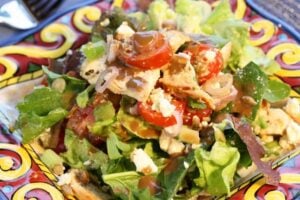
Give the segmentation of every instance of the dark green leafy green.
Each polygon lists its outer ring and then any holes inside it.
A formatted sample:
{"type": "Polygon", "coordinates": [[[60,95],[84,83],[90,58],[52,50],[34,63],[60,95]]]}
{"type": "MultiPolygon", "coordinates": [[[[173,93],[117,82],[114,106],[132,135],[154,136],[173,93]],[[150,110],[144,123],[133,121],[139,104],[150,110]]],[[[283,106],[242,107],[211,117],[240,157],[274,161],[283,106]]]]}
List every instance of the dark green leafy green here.
{"type": "Polygon", "coordinates": [[[86,139],[81,139],[76,136],[73,132],[67,129],[66,128],[66,133],[64,142],[67,150],[66,152],[61,154],[61,155],[64,159],[65,162],[69,165],[74,168],[93,170],[97,170],[101,169],[101,171],[105,171],[105,169],[107,166],[108,160],[108,156],[100,150],[95,147],[89,143],[86,139]]]}
{"type": "Polygon", "coordinates": [[[225,129],[224,132],[225,138],[226,136],[226,141],[230,146],[235,147],[238,149],[240,156],[239,164],[240,166],[247,167],[251,165],[252,163],[252,161],[250,156],[246,145],[241,139],[237,133],[236,133],[234,129],[230,128],[231,129],[225,129]]]}
{"type": "Polygon", "coordinates": [[[189,168],[193,163],[194,161],[194,153],[192,152],[185,156],[181,156],[174,158],[173,159],[159,174],[157,178],[160,184],[161,188],[162,191],[158,194],[156,196],[158,199],[171,200],[177,192],[185,176],[186,175],[189,168]]]}
{"type": "Polygon", "coordinates": [[[199,170],[200,174],[199,178],[194,180],[197,185],[205,189],[209,194],[216,195],[229,194],[230,190],[230,187],[233,183],[233,179],[240,156],[237,148],[231,147],[221,142],[216,142],[213,146],[210,152],[203,149],[199,148],[195,150],[195,157],[197,166],[199,170]]]}
{"type": "Polygon", "coordinates": [[[281,100],[285,99],[288,97],[289,97],[291,89],[290,86],[282,82],[275,80],[269,80],[268,83],[268,87],[267,87],[265,92],[263,96],[263,98],[272,103],[277,102],[281,100]]]}
{"type": "MultiPolygon", "coordinates": [[[[243,68],[239,69],[236,73],[234,77],[234,84],[235,86],[241,94],[240,97],[246,96],[251,98],[255,101],[256,105],[244,104],[244,108],[240,106],[239,107],[235,106],[237,110],[234,111],[242,113],[249,118],[249,119],[254,120],[258,109],[260,104],[262,100],[268,84],[268,78],[264,72],[255,63],[251,62],[243,68]],[[248,109],[251,109],[249,113],[243,113],[246,111],[245,107],[247,106],[251,107],[248,109]]],[[[242,104],[243,104],[243,99],[238,103],[242,104]]],[[[237,104],[238,102],[236,102],[236,106],[237,104]]]]}

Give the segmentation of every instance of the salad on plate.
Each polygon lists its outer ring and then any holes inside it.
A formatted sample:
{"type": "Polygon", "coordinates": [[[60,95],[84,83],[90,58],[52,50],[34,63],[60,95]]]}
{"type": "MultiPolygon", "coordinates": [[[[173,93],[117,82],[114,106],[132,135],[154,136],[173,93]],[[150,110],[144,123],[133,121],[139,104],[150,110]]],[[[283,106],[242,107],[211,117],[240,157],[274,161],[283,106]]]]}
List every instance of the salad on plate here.
{"type": "Polygon", "coordinates": [[[101,18],[95,23],[89,42],[77,49],[69,52],[64,58],[49,61],[49,66],[43,66],[46,77],[44,82],[18,104],[19,116],[15,126],[15,130],[20,130],[24,143],[31,144],[42,160],[58,178],[58,182],[65,195],[72,195],[80,199],[206,199],[229,195],[234,184],[258,170],[264,175],[267,184],[278,185],[280,178],[279,173],[272,169],[272,162],[298,146],[300,142],[300,106],[298,100],[290,97],[290,87],[275,77],[274,73],[281,68],[275,61],[268,58],[262,50],[249,44],[248,23],[235,18],[228,0],[223,0],[213,6],[205,1],[179,0],[173,5],[161,0],[154,0],[145,12],[124,13],[121,9],[115,9],[102,13],[101,18]]]}

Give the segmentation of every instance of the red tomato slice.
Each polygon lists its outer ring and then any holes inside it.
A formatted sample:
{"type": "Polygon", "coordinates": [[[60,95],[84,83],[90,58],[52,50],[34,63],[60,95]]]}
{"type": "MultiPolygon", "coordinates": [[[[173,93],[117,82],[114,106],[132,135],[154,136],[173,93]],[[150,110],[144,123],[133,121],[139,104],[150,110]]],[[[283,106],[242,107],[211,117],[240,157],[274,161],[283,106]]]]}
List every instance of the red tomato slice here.
{"type": "Polygon", "coordinates": [[[119,59],[129,66],[135,67],[146,70],[159,68],[170,62],[172,55],[172,50],[169,44],[164,38],[162,34],[156,31],[150,31],[148,32],[138,32],[132,37],[134,50],[128,52],[121,48],[118,57],[119,59]]]}
{"type": "MultiPolygon", "coordinates": [[[[139,113],[145,120],[146,121],[150,123],[158,126],[165,127],[171,126],[177,123],[177,121],[174,115],[173,115],[169,117],[164,117],[162,114],[162,113],[155,111],[151,109],[151,103],[144,103],[138,102],[138,111],[139,113]]],[[[183,112],[185,106],[181,102],[174,100],[173,99],[172,103],[176,108],[179,112],[183,112]]]]}
{"type": "Polygon", "coordinates": [[[191,55],[191,63],[194,67],[196,71],[197,75],[198,82],[201,84],[219,73],[221,69],[223,64],[223,60],[222,55],[218,49],[206,44],[192,43],[194,44],[189,45],[185,51],[187,53],[191,55]]]}
{"type": "Polygon", "coordinates": [[[203,120],[203,118],[208,117],[212,114],[212,110],[208,108],[202,109],[194,109],[186,108],[183,115],[183,124],[188,125],[192,125],[193,123],[193,117],[196,116],[200,119],[201,122],[203,120]]]}

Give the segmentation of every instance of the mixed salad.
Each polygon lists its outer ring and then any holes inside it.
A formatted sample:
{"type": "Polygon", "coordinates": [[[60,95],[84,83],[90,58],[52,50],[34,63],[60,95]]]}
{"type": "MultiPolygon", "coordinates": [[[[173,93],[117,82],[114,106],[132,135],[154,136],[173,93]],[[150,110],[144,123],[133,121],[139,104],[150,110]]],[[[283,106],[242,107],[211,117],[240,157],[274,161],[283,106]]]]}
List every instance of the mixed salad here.
{"type": "Polygon", "coordinates": [[[249,44],[248,23],[235,18],[228,0],[223,0],[213,7],[205,1],[177,0],[174,6],[162,0],[154,0],[146,12],[125,13],[117,8],[104,13],[94,26],[90,41],[77,50],[71,51],[62,59],[49,61],[49,67],[43,67],[47,80],[17,105],[20,114],[15,127],[21,130],[24,143],[30,143],[39,154],[44,162],[59,178],[58,182],[66,195],[73,195],[80,199],[172,199],[211,198],[228,194],[236,181],[257,169],[263,173],[268,184],[277,185],[280,178],[278,172],[272,170],[271,164],[273,160],[297,147],[300,142],[300,106],[298,100],[289,97],[290,87],[272,75],[281,68],[275,61],[267,58],[262,50],[249,44]]]}

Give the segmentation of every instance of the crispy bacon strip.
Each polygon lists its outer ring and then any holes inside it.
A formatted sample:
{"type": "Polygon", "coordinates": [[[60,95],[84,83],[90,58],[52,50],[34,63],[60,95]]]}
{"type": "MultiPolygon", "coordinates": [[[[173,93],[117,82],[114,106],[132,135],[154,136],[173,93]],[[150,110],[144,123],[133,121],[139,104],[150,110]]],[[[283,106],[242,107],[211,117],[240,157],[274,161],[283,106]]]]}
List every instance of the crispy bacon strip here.
{"type": "Polygon", "coordinates": [[[272,163],[271,161],[267,162],[264,162],[260,159],[264,156],[265,152],[262,146],[258,143],[250,125],[249,124],[244,122],[239,118],[234,117],[232,116],[231,118],[235,128],[240,137],[246,145],[251,158],[258,168],[264,175],[266,179],[266,183],[268,184],[277,186],[279,183],[280,179],[280,175],[278,171],[272,169],[272,163]]]}

